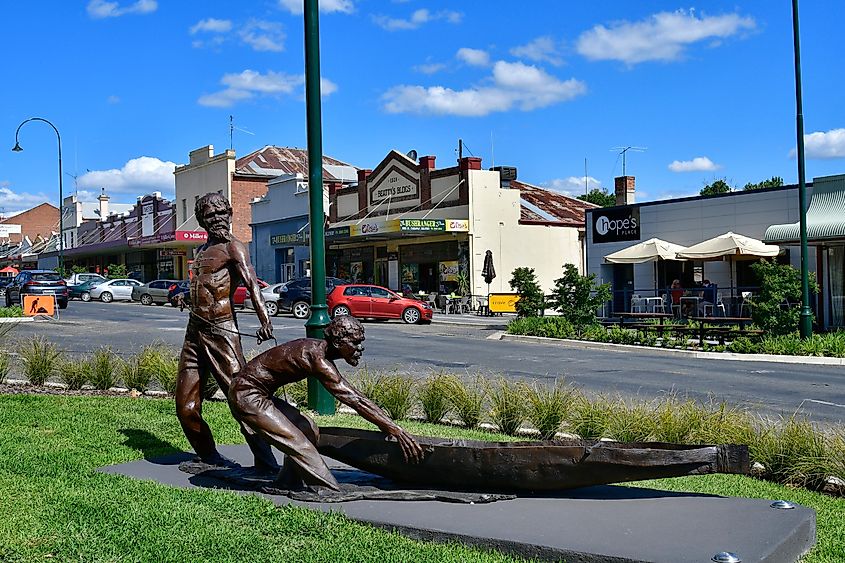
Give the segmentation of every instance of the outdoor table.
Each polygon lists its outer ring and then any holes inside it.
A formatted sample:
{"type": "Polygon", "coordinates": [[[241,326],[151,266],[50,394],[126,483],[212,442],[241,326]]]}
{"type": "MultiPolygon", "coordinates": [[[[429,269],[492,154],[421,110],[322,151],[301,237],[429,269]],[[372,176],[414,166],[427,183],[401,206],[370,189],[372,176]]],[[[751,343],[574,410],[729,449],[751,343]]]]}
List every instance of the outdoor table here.
{"type": "Polygon", "coordinates": [[[662,297],[656,296],[658,297],[649,297],[645,298],[646,305],[646,309],[650,312],[657,312],[657,308],[664,308],[664,301],[662,297]]]}
{"type": "Polygon", "coordinates": [[[693,314],[689,316],[697,315],[699,310],[699,304],[702,298],[698,296],[683,296],[680,298],[681,314],[683,317],[683,312],[685,308],[684,305],[685,302],[691,302],[693,314]]]}
{"type": "Polygon", "coordinates": [[[740,331],[744,331],[746,324],[752,323],[752,319],[747,317],[708,317],[696,316],[694,317],[690,317],[691,320],[699,322],[699,344],[703,346],[704,338],[706,330],[706,325],[715,325],[738,324],[740,328],[740,331]]]}

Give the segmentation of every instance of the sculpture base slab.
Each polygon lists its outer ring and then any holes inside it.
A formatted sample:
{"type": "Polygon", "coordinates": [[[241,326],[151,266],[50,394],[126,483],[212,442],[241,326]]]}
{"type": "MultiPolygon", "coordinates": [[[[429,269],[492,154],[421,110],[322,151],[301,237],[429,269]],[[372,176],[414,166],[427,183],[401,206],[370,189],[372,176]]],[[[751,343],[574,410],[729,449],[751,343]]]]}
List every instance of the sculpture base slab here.
{"type": "MultiPolygon", "coordinates": [[[[813,545],[815,540],[815,511],[801,506],[788,510],[772,509],[770,500],[716,497],[689,493],[677,493],[623,486],[598,486],[533,496],[521,495],[511,500],[481,504],[442,502],[435,500],[357,500],[349,502],[305,502],[278,495],[263,495],[279,505],[294,504],[324,511],[336,510],[360,522],[399,532],[414,538],[436,541],[457,541],[531,558],[577,562],[664,562],[671,563],[708,561],[717,553],[726,551],[738,554],[744,562],[786,563],[795,561],[813,545]]],[[[208,476],[192,475],[179,470],[179,463],[192,459],[194,455],[185,453],[100,468],[104,472],[157,481],[164,484],[186,488],[211,486],[261,494],[208,476]]],[[[247,446],[220,446],[220,453],[244,465],[252,464],[247,446]]],[[[332,470],[351,470],[346,466],[327,459],[332,470]]]]}

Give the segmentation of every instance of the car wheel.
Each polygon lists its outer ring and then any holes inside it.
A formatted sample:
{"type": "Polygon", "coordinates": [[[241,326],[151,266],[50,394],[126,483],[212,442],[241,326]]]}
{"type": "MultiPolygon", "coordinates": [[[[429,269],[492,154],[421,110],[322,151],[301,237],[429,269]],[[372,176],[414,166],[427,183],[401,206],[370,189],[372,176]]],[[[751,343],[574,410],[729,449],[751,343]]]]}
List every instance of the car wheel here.
{"type": "Polygon", "coordinates": [[[277,303],[273,301],[265,301],[265,307],[269,316],[276,316],[279,311],[277,303]]]}
{"type": "Polygon", "coordinates": [[[9,308],[10,307],[12,306],[10,295],[9,296],[8,291],[5,296],[5,307],[9,308]]]}
{"type": "Polygon", "coordinates": [[[84,302],[89,302],[91,301],[91,297],[89,292],[83,292],[80,297],[80,299],[84,302]]]}
{"type": "MultiPolygon", "coordinates": [[[[293,304],[292,309],[292,313],[295,318],[300,319],[305,319],[309,317],[310,313],[310,305],[304,301],[300,301],[293,304]]],[[[348,310],[345,314],[349,315],[348,310]]],[[[334,310],[337,311],[337,309],[334,310]]]]}
{"type": "Polygon", "coordinates": [[[105,303],[109,303],[113,301],[113,296],[110,292],[106,291],[105,291],[100,295],[100,300],[105,303]]]}
{"type": "Polygon", "coordinates": [[[419,310],[414,307],[408,307],[403,311],[402,315],[402,319],[405,323],[410,324],[415,324],[419,322],[421,316],[419,310]]]}
{"type": "Polygon", "coordinates": [[[140,299],[141,304],[144,305],[148,306],[152,304],[154,302],[153,301],[152,297],[148,294],[143,294],[140,299]]]}
{"type": "Polygon", "coordinates": [[[350,311],[348,307],[344,305],[339,305],[333,309],[333,317],[346,316],[350,315],[350,311]]]}

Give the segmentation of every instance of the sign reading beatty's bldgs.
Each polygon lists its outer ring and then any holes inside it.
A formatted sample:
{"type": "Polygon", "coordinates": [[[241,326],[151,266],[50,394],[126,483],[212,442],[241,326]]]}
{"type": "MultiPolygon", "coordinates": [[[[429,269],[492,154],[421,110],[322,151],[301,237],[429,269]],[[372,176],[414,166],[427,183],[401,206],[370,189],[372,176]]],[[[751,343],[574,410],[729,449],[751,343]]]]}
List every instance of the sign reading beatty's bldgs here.
{"type": "Polygon", "coordinates": [[[593,242],[598,243],[640,240],[640,218],[639,207],[626,206],[619,208],[593,210],[591,215],[593,224],[592,228],[593,242]]]}

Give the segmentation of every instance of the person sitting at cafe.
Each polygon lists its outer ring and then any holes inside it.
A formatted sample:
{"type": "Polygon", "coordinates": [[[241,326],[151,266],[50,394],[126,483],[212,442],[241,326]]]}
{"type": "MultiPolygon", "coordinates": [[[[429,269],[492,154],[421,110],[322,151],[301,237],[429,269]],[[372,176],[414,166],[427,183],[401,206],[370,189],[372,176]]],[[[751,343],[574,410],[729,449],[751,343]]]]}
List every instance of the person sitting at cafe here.
{"type": "Polygon", "coordinates": [[[717,300],[717,284],[711,283],[709,279],[704,279],[702,285],[702,299],[699,305],[699,313],[703,314],[706,309],[706,306],[713,306],[717,300]]]}
{"type": "Polygon", "coordinates": [[[684,289],[681,285],[679,279],[675,279],[672,283],[669,292],[671,299],[673,308],[677,307],[680,308],[681,302],[681,298],[684,294],[684,289]]]}

